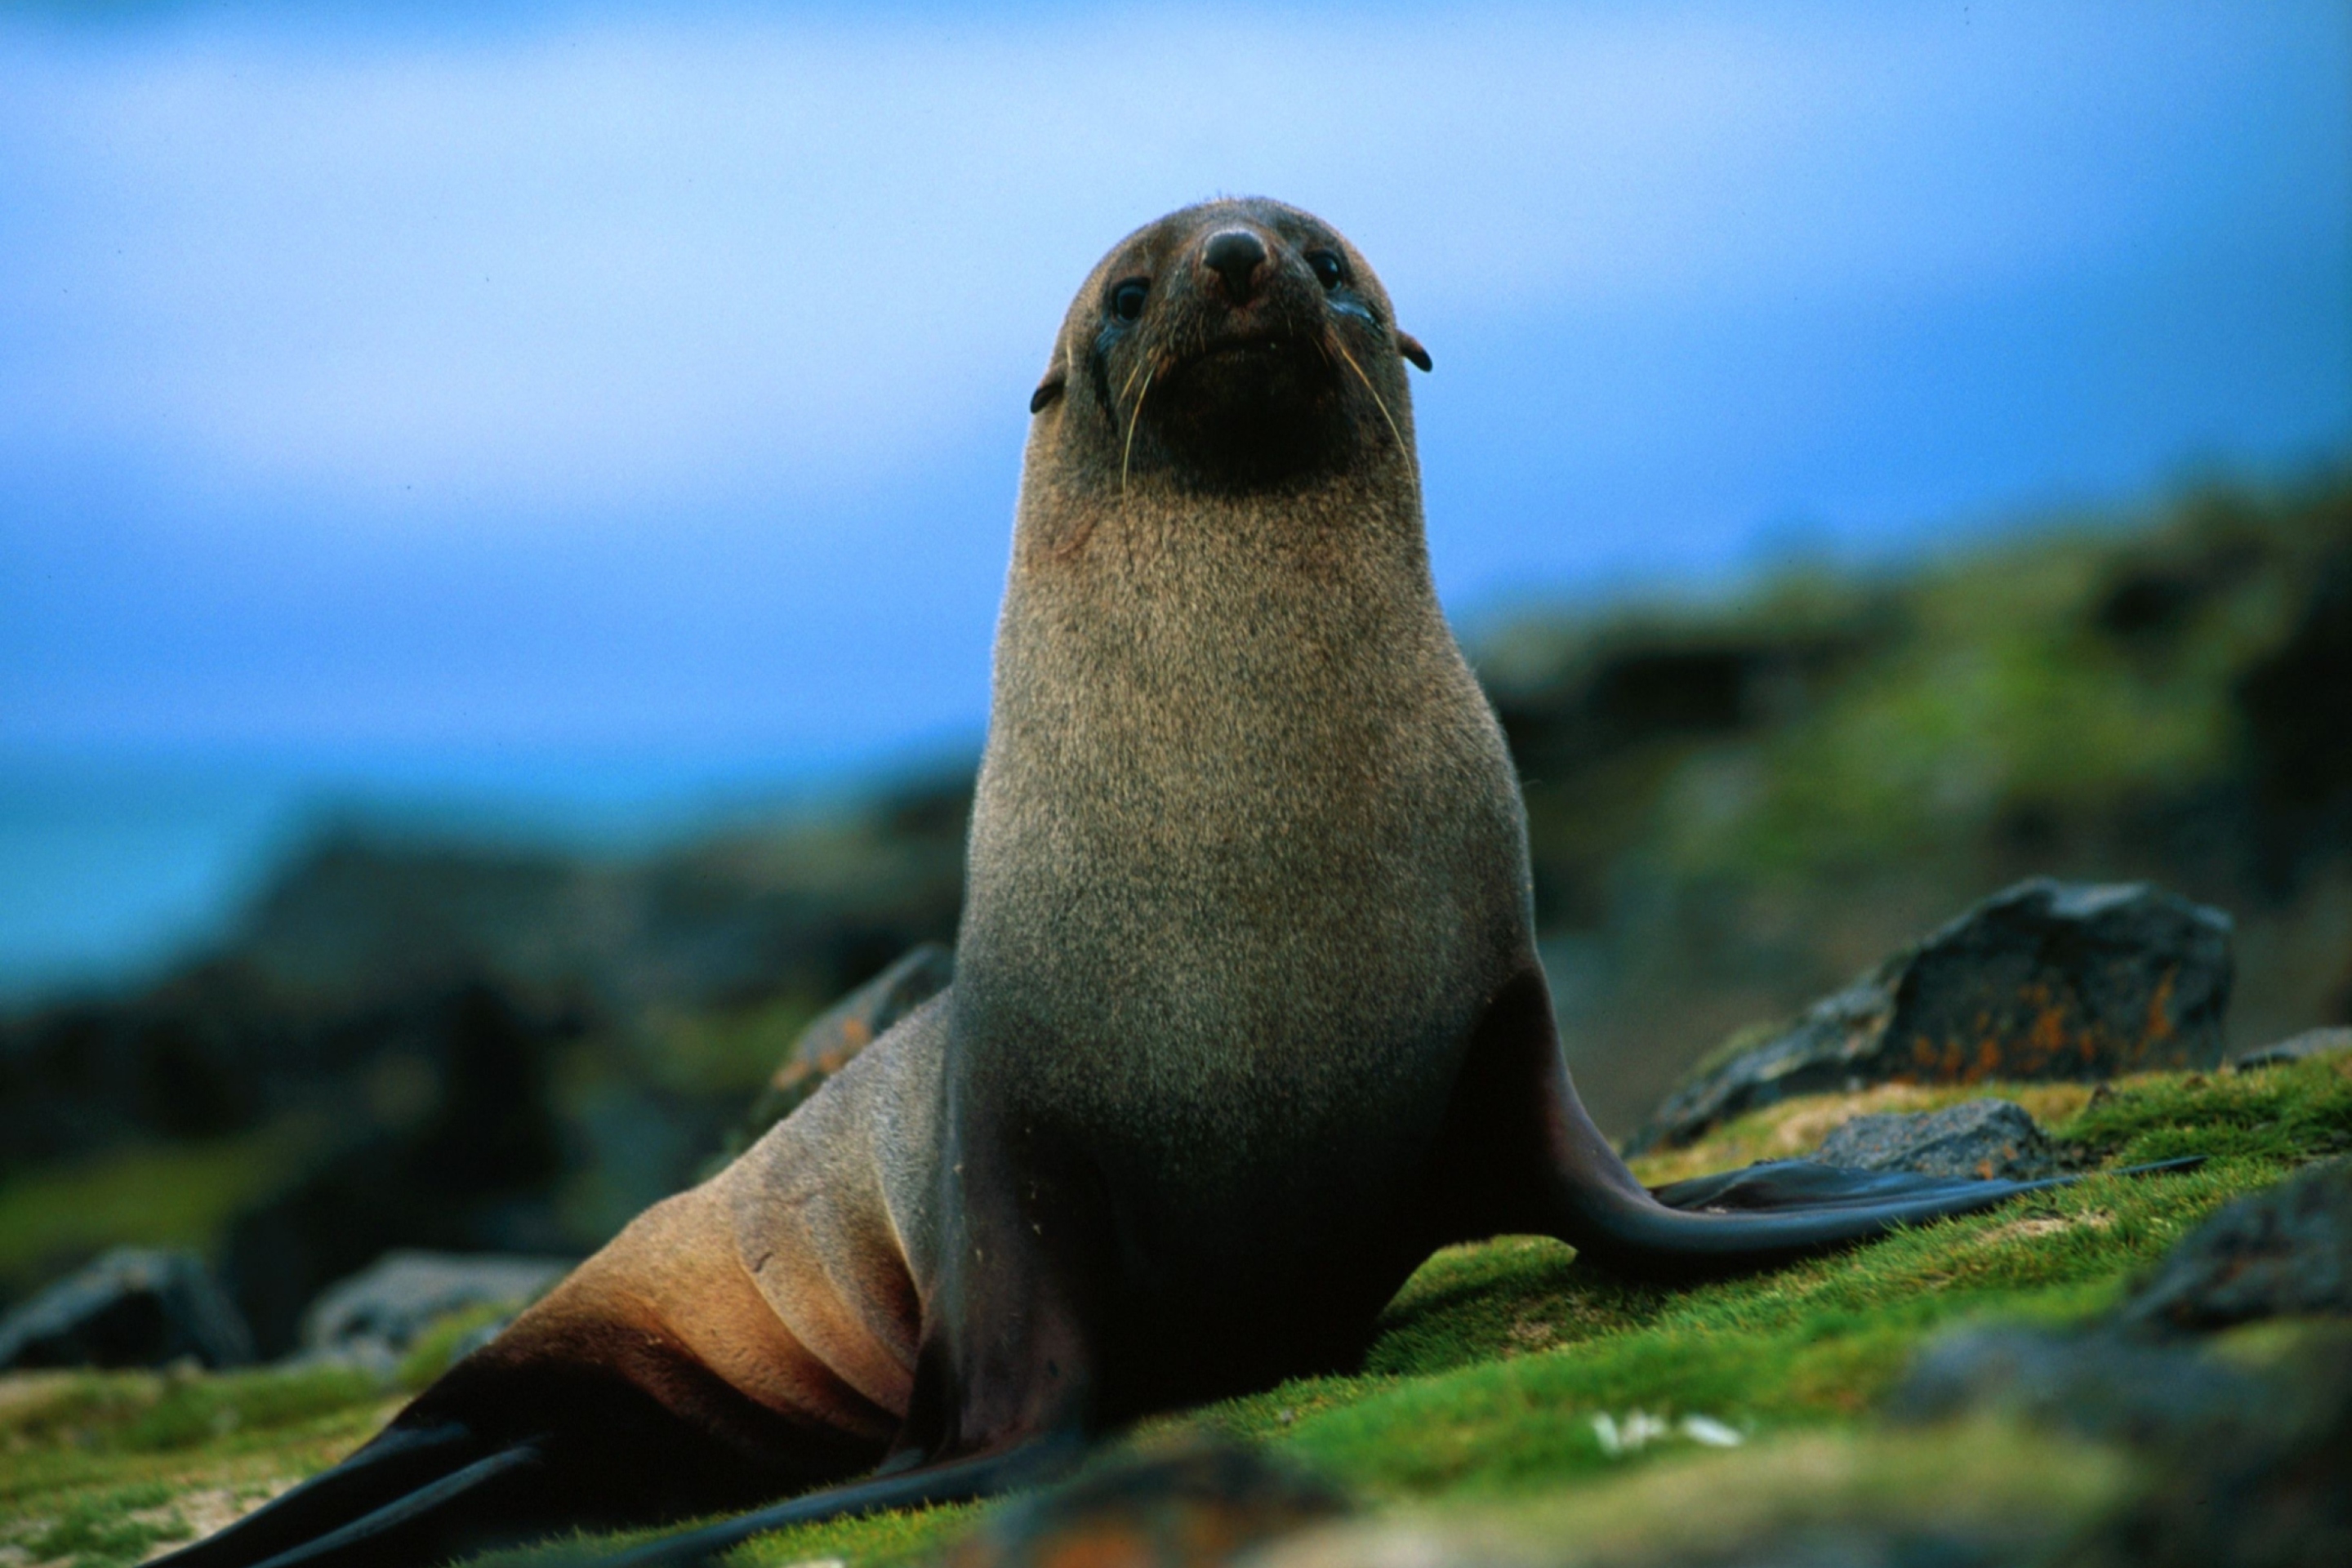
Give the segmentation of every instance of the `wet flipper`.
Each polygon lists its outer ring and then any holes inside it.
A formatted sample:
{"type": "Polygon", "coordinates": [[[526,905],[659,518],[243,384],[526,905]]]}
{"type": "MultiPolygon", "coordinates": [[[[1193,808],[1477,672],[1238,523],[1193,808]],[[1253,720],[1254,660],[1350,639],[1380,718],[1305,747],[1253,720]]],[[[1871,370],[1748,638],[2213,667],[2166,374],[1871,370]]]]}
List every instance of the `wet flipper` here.
{"type": "Polygon", "coordinates": [[[1856,1169],[1794,1160],[1765,1163],[1651,1188],[1651,1196],[1668,1208],[1692,1213],[1803,1212],[1949,1201],[1968,1206],[1946,1212],[1969,1212],[2020,1194],[2069,1185],[2090,1174],[2136,1175],[2189,1169],[2202,1163],[2204,1156],[2191,1156],[2106,1173],[2087,1173],[2026,1181],[1936,1176],[1906,1172],[1856,1169]]]}
{"type": "Polygon", "coordinates": [[[752,1537],[788,1527],[889,1510],[972,1501],[1051,1480],[1073,1468],[1084,1452],[1084,1440],[1074,1432],[1033,1439],[1005,1450],[947,1460],[820,1491],[646,1544],[614,1557],[596,1561],[590,1568],[701,1568],[752,1537]]]}
{"type": "Polygon", "coordinates": [[[543,1456],[533,1441],[495,1447],[461,1423],[392,1429],[347,1459],[226,1529],[162,1561],[165,1568],[408,1568],[520,1537],[508,1531],[485,1539],[478,1521],[513,1511],[514,1493],[530,1489],[543,1456]]]}
{"type": "MultiPolygon", "coordinates": [[[[2073,1184],[2081,1174],[2020,1182],[1854,1170],[1792,1161],[1771,1163],[1649,1190],[1595,1184],[1563,1184],[1558,1234],[1600,1263],[1628,1274],[1664,1279],[1687,1279],[1740,1272],[1874,1239],[1897,1228],[1979,1212],[2022,1194],[2073,1184]]],[[[2134,1175],[2190,1168],[2203,1162],[2200,1155],[2111,1172],[2092,1173],[2134,1175]]]]}

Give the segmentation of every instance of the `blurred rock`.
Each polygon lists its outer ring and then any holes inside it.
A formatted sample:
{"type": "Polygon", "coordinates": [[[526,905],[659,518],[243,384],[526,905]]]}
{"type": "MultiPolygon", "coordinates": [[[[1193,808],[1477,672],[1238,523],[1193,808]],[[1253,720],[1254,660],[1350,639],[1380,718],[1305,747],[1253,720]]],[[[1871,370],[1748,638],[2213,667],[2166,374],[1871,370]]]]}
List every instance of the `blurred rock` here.
{"type": "MultiPolygon", "coordinates": [[[[961,902],[963,836],[972,777],[963,769],[899,782],[857,810],[730,831],[631,859],[468,841],[437,842],[351,824],[329,826],[277,869],[219,945],[149,987],[0,1011],[0,1173],[148,1140],[215,1138],[321,1110],[347,1121],[415,1011],[469,984],[496,988],[518,1011],[597,1038],[614,1075],[661,1082],[657,1020],[751,1007],[769,999],[837,995],[918,942],[951,936],[961,902]]],[[[744,1085],[728,1084],[724,1107],[667,1103],[662,1114],[682,1122],[677,1156],[686,1167],[740,1115],[744,1085]]],[[[674,1168],[650,1184],[669,1191],[688,1170],[674,1168]]]]}
{"type": "Polygon", "coordinates": [[[1232,1562],[1248,1548],[1343,1514],[1349,1506],[1342,1492],[1315,1477],[1234,1445],[1204,1443],[1178,1451],[1118,1462],[1072,1483],[1013,1501],[945,1557],[946,1568],[1211,1568],[1232,1562]]]}
{"type": "Polygon", "coordinates": [[[2236,1070],[2248,1070],[2352,1050],[2352,1027],[2313,1028],[2273,1044],[2243,1052],[2231,1061],[2236,1070]]]}
{"type": "Polygon", "coordinates": [[[2025,1110],[2010,1101],[1988,1099],[1969,1101],[1933,1112],[1871,1114],[1856,1117],[1832,1131],[1812,1158],[1823,1164],[1857,1169],[1901,1171],[1937,1176],[2017,1180],[2032,1180],[2058,1173],[2063,1168],[2058,1151],[2025,1110]]]}
{"type": "Polygon", "coordinates": [[[2096,1565],[2140,1563],[2284,1568],[2352,1563],[2352,1333],[2336,1325],[2310,1323],[2226,1352],[2203,1332],[2267,1319],[2352,1314],[2352,1163],[2337,1161],[2222,1208],[2176,1246],[2148,1280],[2106,1321],[2072,1333],[2024,1329],[1964,1329],[1930,1346],[1889,1404],[1896,1420],[1920,1422],[1992,1414],[2134,1447],[2153,1463],[2153,1484],[2075,1548],[2069,1560],[2096,1565]]]}
{"type": "Polygon", "coordinates": [[[549,1055],[561,1029],[525,1011],[499,988],[476,982],[418,1001],[381,1060],[401,1071],[382,1073],[376,1112],[359,1138],[314,1165],[287,1187],[240,1214],[229,1226],[223,1273],[247,1317],[261,1352],[274,1357],[293,1348],[303,1312],[322,1290],[397,1247],[546,1253],[569,1251],[550,1190],[562,1167],[562,1147],[548,1093],[549,1055]]]}
{"type": "Polygon", "coordinates": [[[121,1247],[36,1296],[0,1320],[0,1370],[68,1367],[161,1367],[190,1357],[210,1368],[238,1367],[254,1360],[254,1343],[244,1320],[201,1259],[188,1253],[121,1247]]]}
{"type": "Polygon", "coordinates": [[[363,1270],[328,1288],[303,1315],[299,1340],[306,1353],[377,1361],[395,1360],[436,1321],[454,1313],[482,1306],[505,1308],[509,1317],[549,1289],[573,1267],[571,1261],[561,1258],[400,1250],[389,1253],[363,1270]]]}
{"type": "Polygon", "coordinates": [[[2315,1568],[2352,1562],[2352,1336],[2319,1333],[2299,1338],[2264,1362],[2214,1353],[2197,1342],[2147,1340],[2107,1326],[2069,1334],[2031,1330],[1964,1330],[1932,1346],[1891,1402],[1890,1414],[1906,1423],[1996,1415],[2138,1450],[2152,1467],[2150,1485],[2074,1547],[2066,1561],[2087,1564],[2177,1564],[2183,1568],[2315,1568]]]}
{"type": "Polygon", "coordinates": [[[2084,1437],[2143,1445],[2169,1440],[2182,1433],[2259,1425],[2274,1397],[2261,1381],[2225,1362],[2101,1329],[2067,1333],[2016,1327],[1958,1331],[1934,1342],[1921,1356],[1889,1404],[1889,1413],[1900,1421],[1932,1421],[1985,1413],[2063,1428],[2084,1437]]]}
{"type": "Polygon", "coordinates": [[[818,1016],[801,1034],[770,1079],[749,1116],[731,1136],[726,1152],[729,1158],[749,1147],[881,1034],[949,984],[953,973],[953,952],[941,943],[925,942],[917,945],[818,1016]]]}
{"type": "Polygon", "coordinates": [[[2176,1247],[2120,1313],[2125,1325],[2180,1331],[2209,1330],[2273,1316],[2318,1314],[2352,1315],[2352,1161],[2338,1160],[2305,1171],[2284,1184],[2231,1203],[2202,1223],[2176,1247]]]}
{"type": "Polygon", "coordinates": [[[1969,1083],[1990,1080],[2095,1079],[2141,1069],[2218,1065],[2232,976],[2230,920],[2225,914],[2143,884],[2084,885],[2033,878],[1987,900],[1759,1042],[1736,1042],[1685,1079],[1626,1144],[1630,1153],[1685,1142],[1738,1114],[1796,1095],[1855,1089],[1874,1082],[1969,1083]]]}
{"type": "Polygon", "coordinates": [[[2138,1450],[2151,1465],[2150,1485],[2074,1546],[2066,1561],[2086,1564],[2177,1564],[2183,1568],[2315,1568],[2352,1561],[2352,1335],[2317,1333],[2301,1337],[2265,1362],[2212,1353],[2197,1342],[2149,1341],[2108,1326],[2074,1334],[2026,1330],[1965,1330],[1932,1346],[1892,1401],[1891,1415],[1909,1422],[1998,1415],[2138,1450]]]}
{"type": "Polygon", "coordinates": [[[2271,879],[2283,890],[2305,883],[2325,858],[2324,847],[2352,846],[2352,539],[2348,539],[2307,574],[2308,592],[2294,629],[2282,645],[2239,678],[2236,693],[2248,735],[2255,814],[2271,879]]]}

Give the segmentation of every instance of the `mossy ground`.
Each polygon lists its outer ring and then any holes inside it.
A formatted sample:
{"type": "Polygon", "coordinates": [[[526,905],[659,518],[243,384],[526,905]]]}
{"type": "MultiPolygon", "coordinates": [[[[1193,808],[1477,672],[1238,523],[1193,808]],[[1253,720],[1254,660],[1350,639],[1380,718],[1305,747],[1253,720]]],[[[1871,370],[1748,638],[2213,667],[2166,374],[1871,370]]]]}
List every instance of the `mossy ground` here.
{"type": "MultiPolygon", "coordinates": [[[[2186,1230],[2221,1203],[2352,1144],[2352,1059],[2339,1057],[2248,1073],[2151,1075],[2105,1086],[1995,1086],[2097,1163],[2115,1167],[2199,1152],[2210,1159],[2196,1172],[2137,1179],[2107,1176],[1759,1277],[1680,1288],[1635,1284],[1581,1265],[1559,1243],[1515,1237],[1440,1253],[1400,1293],[1360,1373],[1304,1381],[1151,1423],[1129,1441],[1144,1445],[1205,1429],[1264,1444],[1337,1478],[1374,1507],[1410,1503],[1558,1511],[1585,1531],[1706,1529],[1698,1515],[1796,1497],[1828,1516],[1929,1485],[1967,1458],[1977,1495],[2018,1498],[2014,1513],[2072,1516],[2121,1486],[2115,1455],[2019,1436],[1861,1435],[1870,1413],[1927,1337],[1965,1319],[2076,1320],[2099,1312],[2186,1230]],[[1738,1448],[1714,1452],[1679,1435],[1612,1457],[1593,1418],[1707,1416],[1744,1438],[1738,1448]]],[[[50,1373],[0,1382],[0,1562],[118,1564],[226,1518],[228,1508],[329,1464],[388,1415],[404,1391],[352,1371],[309,1370],[216,1375],[50,1373]]],[[[1640,1163],[1649,1181],[1802,1152],[1845,1117],[1868,1110],[1922,1110],[1988,1091],[1894,1089],[1785,1103],[1751,1115],[1698,1145],[1640,1163]]],[[[782,1564],[830,1555],[874,1564],[918,1560],[967,1529],[978,1510],[962,1507],[794,1531],[758,1542],[737,1555],[743,1564],[782,1564]]],[[[431,1350],[403,1369],[402,1384],[420,1384],[439,1363],[431,1350]]]]}

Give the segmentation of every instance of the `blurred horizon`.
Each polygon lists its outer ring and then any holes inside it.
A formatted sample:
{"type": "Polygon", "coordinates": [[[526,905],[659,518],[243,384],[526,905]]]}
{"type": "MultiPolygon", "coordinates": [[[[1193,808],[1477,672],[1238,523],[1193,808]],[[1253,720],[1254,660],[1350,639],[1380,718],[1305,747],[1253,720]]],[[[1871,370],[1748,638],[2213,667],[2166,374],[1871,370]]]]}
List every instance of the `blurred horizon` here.
{"type": "Polygon", "coordinates": [[[2287,481],[2352,455],[2352,19],[2340,5],[1606,6],[1577,12],[1309,7],[1200,12],[603,6],[549,3],[367,16],[290,6],[30,7],[0,26],[0,997],[128,973],[198,938],[297,837],[338,816],[622,847],[975,751],[1029,389],[1073,286],[1120,233],[1215,191],[1263,191],[1320,211],[1363,247],[1438,367],[1413,383],[1434,563],[1448,611],[1471,633],[1526,606],[1719,591],[1797,558],[1843,567],[1916,558],[2002,528],[2102,515],[2213,476],[2287,481]]]}

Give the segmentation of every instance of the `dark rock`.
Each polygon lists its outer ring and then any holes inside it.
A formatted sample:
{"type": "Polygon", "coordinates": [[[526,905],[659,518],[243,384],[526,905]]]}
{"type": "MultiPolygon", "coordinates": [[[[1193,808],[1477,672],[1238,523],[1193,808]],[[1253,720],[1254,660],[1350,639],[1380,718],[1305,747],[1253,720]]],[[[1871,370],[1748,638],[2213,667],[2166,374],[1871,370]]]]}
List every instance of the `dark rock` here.
{"type": "Polygon", "coordinates": [[[947,986],[953,977],[952,951],[937,942],[923,942],[908,951],[871,980],[856,988],[807,1026],[774,1073],[743,1124],[731,1138],[726,1152],[728,1158],[749,1147],[887,1028],[947,986]]]}
{"type": "Polygon", "coordinates": [[[2280,647],[2244,672],[2236,692],[2245,728],[2259,826],[2270,874],[2279,890],[2290,892],[2352,840],[2352,544],[2335,549],[2310,574],[2312,586],[2297,625],[2280,647]]]}
{"type": "Polygon", "coordinates": [[[2238,1200],[2211,1215],[2172,1249],[2154,1275],[2120,1311],[2126,1325],[2173,1330],[2208,1330],[2271,1316],[2316,1314],[2352,1315],[2352,1161],[2338,1160],[2309,1170],[2276,1186],[2238,1200]]]}
{"type": "Polygon", "coordinates": [[[2262,1381],[2223,1362],[2104,1330],[2063,1333],[2025,1329],[1963,1330],[1937,1340],[1924,1352],[1890,1403],[1889,1413],[1900,1421],[1932,1421],[1986,1412],[2067,1430],[2086,1437],[2143,1446],[2175,1440],[2184,1434],[2260,1426],[2273,1397],[2262,1381]]]}
{"type": "MultiPolygon", "coordinates": [[[[641,1178],[650,1191],[669,1192],[741,1110],[740,1083],[703,1089],[673,1082],[658,1048],[638,1050],[668,1020],[842,993],[919,941],[951,936],[960,907],[970,771],[907,779],[853,814],[754,826],[636,858],[571,855],[466,839],[437,843],[404,830],[331,824],[286,858],[215,948],[148,987],[0,1009],[0,1174],[135,1143],[232,1135],[296,1116],[350,1125],[368,1119],[372,1080],[400,1053],[414,1014],[468,983],[495,986],[521,1012],[570,1020],[570,1034],[591,1036],[600,1069],[677,1132],[664,1147],[673,1163],[641,1178]]],[[[602,1111],[579,1115],[583,1159],[611,1164],[602,1111]]],[[[0,1295],[37,1283],[0,1269],[0,1295]]]]}
{"type": "Polygon", "coordinates": [[[333,1152],[281,1190],[240,1213],[229,1226],[223,1270],[266,1356],[293,1350],[303,1312],[323,1289],[394,1248],[558,1253],[569,1250],[551,1191],[563,1157],[548,1082],[560,1030],[520,1008],[500,989],[474,983],[416,1005],[401,1047],[384,1058],[407,1069],[387,1079],[405,1103],[400,1114],[376,1122],[359,1141],[333,1152]]]}
{"type": "Polygon", "coordinates": [[[36,1296],[0,1321],[0,1371],[51,1367],[153,1367],[192,1358],[213,1369],[241,1365],[253,1361],[253,1342],[244,1320],[200,1258],[187,1253],[121,1247],[36,1296]]]}
{"type": "Polygon", "coordinates": [[[2337,1026],[2311,1029],[2274,1043],[2242,1053],[2231,1060],[2235,1070],[2250,1070],[2352,1050],[2352,1027],[2337,1026]]]}
{"type": "Polygon", "coordinates": [[[2016,885],[1960,916],[1759,1043],[1738,1041],[1697,1068],[1627,1143],[1631,1153],[1688,1142],[1727,1119],[1794,1095],[1850,1091],[1874,1082],[1970,1083],[1990,1080],[2090,1080],[2152,1068],[2213,1067],[2221,1059],[2222,1025],[2233,973],[2228,916],[2142,884],[2084,885],[2037,879],[2016,885]]]}
{"type": "Polygon", "coordinates": [[[2063,1167],[2057,1150],[2027,1112],[2011,1101],[1985,1099],[1917,1114],[1887,1113],[1858,1116],[1832,1131],[1813,1158],[1822,1164],[1860,1169],[1902,1171],[1937,1176],[2033,1180],[2059,1173],[2063,1167]]]}
{"type": "Polygon", "coordinates": [[[564,1258],[404,1251],[390,1252],[362,1271],[330,1286],[310,1307],[302,1319],[301,1343],[308,1353],[389,1360],[406,1351],[431,1324],[455,1312],[489,1304],[516,1312],[552,1287],[573,1265],[564,1258]]]}
{"type": "Polygon", "coordinates": [[[2152,1483],[2074,1547],[2067,1560],[2101,1567],[2144,1563],[2254,1568],[2352,1562],[2352,1335],[2335,1324],[2306,1323],[2263,1355],[2218,1353],[2206,1337],[2147,1331],[2216,1330],[2265,1317],[2352,1312],[2352,1162],[2335,1162],[2222,1208],[2176,1246],[2153,1276],[2108,1321],[2073,1333],[2019,1329],[1964,1330],[1932,1344],[1891,1400],[1896,1420],[1939,1420],[1988,1412],[2133,1447],[2147,1458],[2152,1483]]]}
{"type": "Polygon", "coordinates": [[[2317,1334],[2265,1367],[2208,1352],[2200,1342],[2149,1340],[2108,1325],[2070,1334],[2027,1330],[1962,1331],[1932,1345],[1891,1402],[1890,1415],[1904,1421],[1941,1420],[1989,1413],[2130,1447],[2147,1458],[2152,1480],[2135,1500],[2075,1543],[2066,1561],[2087,1564],[2154,1564],[2265,1568],[2352,1562],[2352,1492],[2342,1482],[2352,1471],[2352,1337],[2317,1334]]]}
{"type": "Polygon", "coordinates": [[[2137,1502],[2109,1521],[2084,1543],[2075,1561],[2089,1568],[2335,1568],[2352,1561],[2352,1357],[2341,1357],[2333,1367],[2305,1366],[2300,1373],[2307,1388],[2281,1391],[2293,1416],[2283,1416],[2271,1430],[2237,1444],[2226,1435],[2202,1435],[2171,1451],[2137,1502]]]}
{"type": "Polygon", "coordinates": [[[1345,1495],[1320,1479],[1228,1443],[1200,1443],[1171,1453],[1120,1461],[1065,1486],[1012,1502],[946,1556],[947,1568],[1035,1568],[1083,1563],[1088,1568],[1213,1568],[1258,1545],[1344,1513],[1349,1507],[1345,1495]]]}

